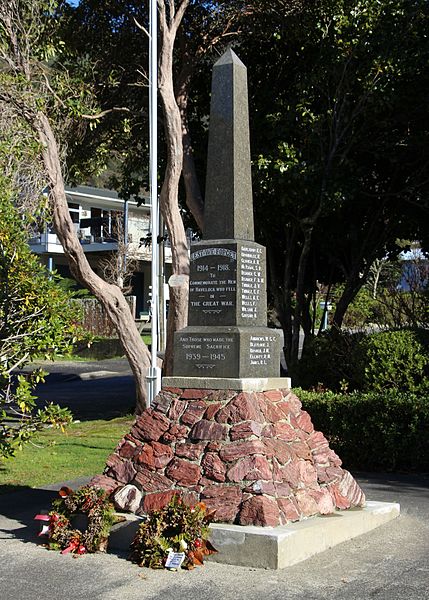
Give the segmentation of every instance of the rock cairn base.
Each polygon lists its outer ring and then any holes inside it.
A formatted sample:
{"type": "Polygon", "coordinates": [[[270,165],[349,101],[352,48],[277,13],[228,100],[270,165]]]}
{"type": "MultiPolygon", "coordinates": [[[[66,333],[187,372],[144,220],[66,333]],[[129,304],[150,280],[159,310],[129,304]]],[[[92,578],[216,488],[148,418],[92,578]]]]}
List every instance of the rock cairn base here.
{"type": "Polygon", "coordinates": [[[174,494],[180,493],[185,501],[191,503],[202,501],[211,509],[216,509],[215,521],[245,525],[276,526],[315,515],[332,513],[336,510],[365,505],[364,494],[348,471],[341,468],[341,462],[322,433],[315,430],[309,414],[303,410],[299,398],[288,389],[253,392],[164,388],[156,398],[153,406],[138,417],[130,432],[121,441],[114,452],[108,459],[104,474],[94,478],[92,483],[124,497],[129,497],[133,512],[142,513],[163,507],[174,494]]]}

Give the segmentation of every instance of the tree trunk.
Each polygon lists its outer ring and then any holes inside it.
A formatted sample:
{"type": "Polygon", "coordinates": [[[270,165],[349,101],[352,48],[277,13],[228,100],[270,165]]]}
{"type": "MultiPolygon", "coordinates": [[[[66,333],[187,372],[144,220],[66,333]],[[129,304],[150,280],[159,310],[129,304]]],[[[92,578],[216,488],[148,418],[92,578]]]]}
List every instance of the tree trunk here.
{"type": "Polygon", "coordinates": [[[172,336],[177,329],[184,327],[187,323],[187,292],[189,273],[189,259],[187,239],[179,208],[178,195],[178,190],[183,164],[182,125],[180,111],[175,98],[173,80],[173,52],[176,33],[190,0],[182,0],[176,11],[172,10],[174,3],[169,3],[170,12],[168,19],[164,0],[158,0],[158,6],[160,18],[161,46],[159,60],[159,89],[163,105],[165,130],[167,145],[167,156],[166,169],[160,195],[160,204],[165,223],[168,230],[172,249],[172,267],[174,276],[185,276],[183,282],[187,290],[177,294],[174,288],[170,288],[170,299],[167,329],[170,340],[167,344],[164,375],[171,374],[172,356],[172,336]]]}
{"type": "Polygon", "coordinates": [[[38,113],[33,122],[35,128],[43,145],[43,159],[49,181],[50,193],[50,202],[52,209],[53,223],[58,237],[62,245],[72,273],[79,282],[90,290],[103,306],[116,329],[134,376],[136,385],[136,413],[140,414],[146,407],[146,372],[150,365],[150,354],[139,333],[128,305],[121,291],[117,286],[106,282],[93,272],[90,266],[77,237],[69,212],[65,191],[57,143],[49,121],[45,114],[38,113]]]}
{"type": "Polygon", "coordinates": [[[202,233],[204,229],[204,203],[196,171],[192,143],[187,116],[187,110],[189,95],[189,87],[193,65],[191,57],[185,55],[186,63],[179,76],[176,95],[176,99],[180,112],[182,127],[183,161],[182,171],[185,188],[186,198],[186,204],[195,220],[197,225],[202,233]]]}

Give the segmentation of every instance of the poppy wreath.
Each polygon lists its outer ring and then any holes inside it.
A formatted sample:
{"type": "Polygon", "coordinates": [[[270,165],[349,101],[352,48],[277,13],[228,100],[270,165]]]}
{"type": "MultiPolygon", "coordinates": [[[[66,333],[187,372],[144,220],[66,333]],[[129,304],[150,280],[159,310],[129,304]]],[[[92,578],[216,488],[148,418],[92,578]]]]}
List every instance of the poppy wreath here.
{"type": "Polygon", "coordinates": [[[163,509],[152,511],[141,524],[134,539],[131,544],[130,560],[141,566],[153,568],[165,568],[168,555],[172,552],[184,553],[185,557],[181,567],[189,570],[204,564],[204,556],[217,552],[208,539],[209,533],[209,524],[213,519],[215,511],[208,512],[205,504],[201,502],[193,507],[186,504],[179,495],[175,494],[169,503],[163,509]]]}
{"type": "Polygon", "coordinates": [[[52,503],[53,510],[49,513],[48,544],[50,550],[61,550],[61,554],[73,553],[78,554],[93,553],[99,551],[106,551],[111,527],[115,521],[115,510],[104,490],[90,486],[84,486],[73,492],[70,488],[64,487],[59,491],[60,497],[52,503]],[[88,523],[85,530],[81,531],[72,527],[72,518],[78,514],[86,515],[88,523]]]}

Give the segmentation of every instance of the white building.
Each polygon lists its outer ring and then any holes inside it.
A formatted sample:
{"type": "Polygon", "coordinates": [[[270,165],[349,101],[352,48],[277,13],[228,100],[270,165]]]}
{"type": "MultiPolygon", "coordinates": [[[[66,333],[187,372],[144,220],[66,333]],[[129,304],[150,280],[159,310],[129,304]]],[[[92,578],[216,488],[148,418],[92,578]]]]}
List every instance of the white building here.
{"type": "MultiPolygon", "coordinates": [[[[127,255],[137,261],[132,280],[132,294],[136,296],[136,317],[145,317],[149,310],[151,275],[151,245],[146,243],[150,232],[150,199],[145,197],[143,205],[138,206],[136,201],[131,200],[125,201],[114,191],[83,186],[73,188],[67,187],[66,192],[70,213],[78,236],[90,264],[96,273],[101,274],[100,261],[118,250],[118,236],[128,240],[127,255]],[[122,226],[118,228],[118,221],[122,226]]],[[[62,277],[71,277],[64,251],[52,227],[45,224],[44,230],[35,234],[29,241],[32,252],[40,255],[41,261],[51,270],[55,269],[62,277]]],[[[168,241],[164,245],[165,269],[165,280],[171,273],[171,251],[168,241]]]]}

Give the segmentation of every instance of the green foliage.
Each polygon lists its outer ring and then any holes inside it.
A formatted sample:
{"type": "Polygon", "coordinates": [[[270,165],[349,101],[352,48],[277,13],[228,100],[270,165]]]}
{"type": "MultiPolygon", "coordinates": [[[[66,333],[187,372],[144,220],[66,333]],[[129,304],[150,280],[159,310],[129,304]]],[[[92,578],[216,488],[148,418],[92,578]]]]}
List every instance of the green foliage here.
{"type": "Polygon", "coordinates": [[[367,334],[342,332],[334,329],[314,339],[308,344],[305,354],[299,364],[297,378],[300,385],[306,388],[320,387],[338,391],[342,389],[380,392],[389,389],[404,392],[426,393],[429,389],[429,333],[425,330],[382,331],[367,334]]]}
{"type": "Polygon", "coordinates": [[[429,394],[404,393],[394,390],[366,393],[355,392],[351,393],[313,392],[302,390],[295,390],[303,403],[304,408],[311,414],[316,429],[322,431],[328,439],[332,447],[342,459],[345,467],[366,470],[413,470],[426,471],[429,467],[429,394]]]}
{"type": "Polygon", "coordinates": [[[364,364],[363,378],[361,387],[366,390],[382,391],[386,389],[396,389],[402,391],[418,392],[423,391],[429,392],[429,332],[423,331],[403,330],[399,331],[387,331],[367,336],[362,340],[362,349],[364,364]]]}
{"type": "Polygon", "coordinates": [[[59,353],[68,352],[79,333],[77,312],[71,305],[69,295],[61,290],[39,262],[38,258],[31,253],[27,244],[22,219],[12,203],[12,195],[9,181],[0,176],[0,457],[12,456],[35,432],[46,424],[61,427],[70,422],[71,416],[68,410],[52,405],[44,409],[36,410],[36,399],[32,393],[36,385],[43,380],[45,372],[38,370],[27,376],[17,375],[17,371],[40,355],[50,358],[59,353]]]}
{"type": "Polygon", "coordinates": [[[140,526],[131,546],[131,559],[139,565],[154,568],[164,568],[166,559],[169,551],[180,552],[185,552],[187,557],[183,567],[193,566],[195,554],[200,554],[205,545],[209,533],[208,524],[209,520],[206,511],[205,505],[201,503],[192,508],[181,499],[179,494],[175,494],[170,502],[162,509],[153,511],[140,526]]]}

